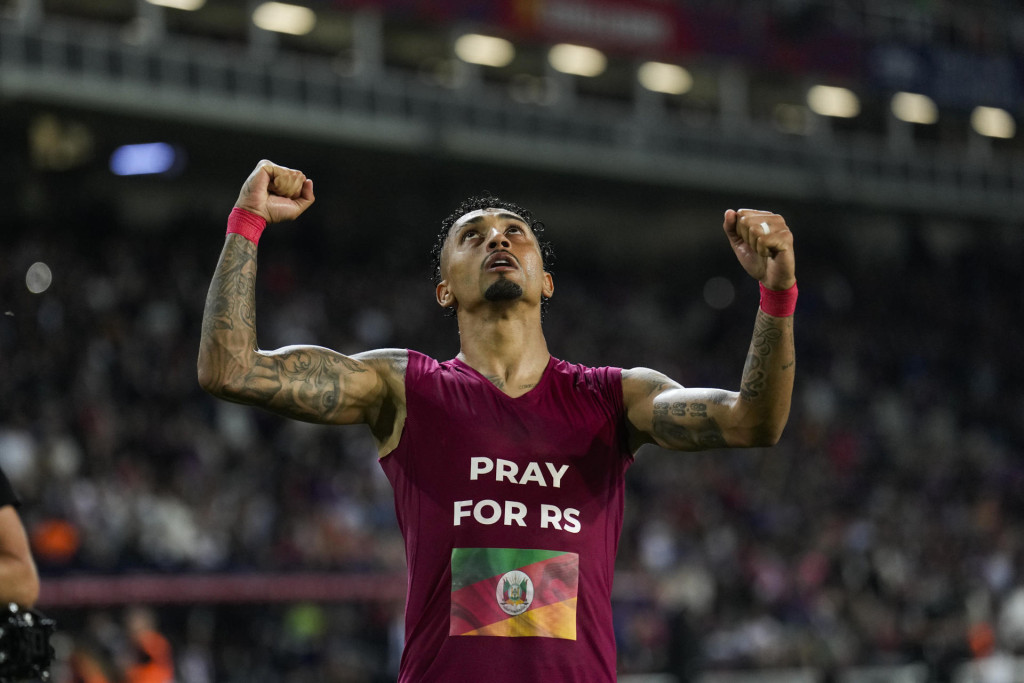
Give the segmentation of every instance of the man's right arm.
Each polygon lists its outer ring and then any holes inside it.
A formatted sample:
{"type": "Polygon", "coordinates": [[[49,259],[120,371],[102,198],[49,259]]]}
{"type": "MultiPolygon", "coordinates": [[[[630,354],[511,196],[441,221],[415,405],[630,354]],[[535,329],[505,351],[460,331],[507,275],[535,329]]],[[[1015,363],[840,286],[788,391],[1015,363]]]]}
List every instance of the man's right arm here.
{"type": "MultiPolygon", "coordinates": [[[[396,348],[349,356],[318,346],[290,346],[272,351],[259,350],[256,337],[255,314],[256,243],[236,233],[228,235],[212,281],[205,306],[197,370],[201,386],[211,394],[228,400],[258,406],[287,417],[324,424],[369,424],[382,447],[396,438],[396,416],[404,414],[404,373],[408,352],[396,348]]],[[[313,202],[312,183],[299,172],[263,161],[245,183],[236,205],[270,222],[295,219],[313,202]]]]}

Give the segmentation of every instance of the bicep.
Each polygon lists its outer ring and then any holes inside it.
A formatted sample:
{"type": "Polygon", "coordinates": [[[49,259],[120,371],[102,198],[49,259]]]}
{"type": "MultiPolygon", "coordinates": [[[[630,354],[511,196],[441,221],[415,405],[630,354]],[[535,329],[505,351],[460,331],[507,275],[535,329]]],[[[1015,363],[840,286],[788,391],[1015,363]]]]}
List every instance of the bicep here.
{"type": "Polygon", "coordinates": [[[375,407],[385,401],[393,384],[388,375],[388,366],[371,353],[349,356],[320,346],[289,346],[272,351],[259,351],[250,370],[237,384],[230,398],[245,403],[259,406],[286,417],[324,424],[356,424],[370,421],[375,407]]]}
{"type": "Polygon", "coordinates": [[[623,393],[635,449],[646,443],[654,443],[667,449],[693,451],[733,445],[729,436],[738,394],[720,389],[686,388],[661,373],[644,368],[623,371],[623,393]]]}

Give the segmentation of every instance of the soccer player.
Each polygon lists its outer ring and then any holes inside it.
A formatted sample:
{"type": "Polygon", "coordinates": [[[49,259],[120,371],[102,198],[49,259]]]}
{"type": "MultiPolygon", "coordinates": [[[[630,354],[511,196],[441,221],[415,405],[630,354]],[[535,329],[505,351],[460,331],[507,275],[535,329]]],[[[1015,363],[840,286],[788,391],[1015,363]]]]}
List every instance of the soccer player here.
{"type": "Polygon", "coordinates": [[[300,172],[262,160],[245,182],[228,220],[228,235],[207,297],[198,365],[200,385],[218,397],[264,408],[286,417],[326,424],[367,424],[377,443],[380,464],[392,484],[409,567],[406,609],[406,640],[399,676],[400,682],[610,682],[616,679],[610,593],[624,505],[624,475],[637,449],[648,442],[677,451],[775,445],[788,419],[795,368],[792,315],[797,300],[793,237],[781,215],[745,209],[725,211],[724,231],[741,266],[761,284],[762,298],[738,391],[687,387],[652,369],[589,368],[551,357],[541,325],[542,304],[554,294],[554,280],[544,267],[548,247],[539,234],[541,227],[524,208],[490,197],[465,202],[443,224],[436,251],[436,300],[457,316],[461,348],[456,358],[442,362],[405,348],[372,350],[350,356],[317,346],[290,346],[268,352],[258,348],[254,310],[257,242],[266,224],[295,219],[314,202],[313,183],[300,172]]]}

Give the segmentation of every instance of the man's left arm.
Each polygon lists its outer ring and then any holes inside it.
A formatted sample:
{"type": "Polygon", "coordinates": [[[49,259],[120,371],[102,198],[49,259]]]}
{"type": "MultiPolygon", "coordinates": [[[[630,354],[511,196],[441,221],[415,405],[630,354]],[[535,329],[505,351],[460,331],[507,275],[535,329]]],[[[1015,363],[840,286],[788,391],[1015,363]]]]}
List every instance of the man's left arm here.
{"type": "Polygon", "coordinates": [[[700,450],[719,447],[773,446],[779,440],[788,419],[795,374],[795,351],[792,314],[796,299],[795,263],[792,234],[781,216],[767,212],[742,209],[726,211],[723,227],[736,256],[748,274],[760,282],[762,295],[751,342],[738,391],[684,387],[661,373],[645,368],[636,368],[623,371],[623,390],[634,450],[645,443],[654,443],[673,450],[700,450]]]}

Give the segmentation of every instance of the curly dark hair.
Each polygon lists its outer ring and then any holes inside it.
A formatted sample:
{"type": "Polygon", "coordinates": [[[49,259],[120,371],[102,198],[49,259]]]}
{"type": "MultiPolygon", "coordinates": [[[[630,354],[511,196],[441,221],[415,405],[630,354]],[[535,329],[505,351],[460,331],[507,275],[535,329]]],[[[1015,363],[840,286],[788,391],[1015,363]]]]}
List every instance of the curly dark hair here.
{"type": "MultiPolygon", "coordinates": [[[[543,237],[545,227],[543,223],[535,218],[531,211],[513,202],[501,199],[487,192],[470,197],[461,202],[442,222],[441,227],[431,251],[432,263],[431,276],[435,285],[441,282],[441,255],[451,229],[457,220],[468,213],[483,209],[497,208],[514,213],[523,218],[536,236],[545,271],[551,272],[555,256],[552,244],[543,237]]],[[[544,297],[541,304],[542,314],[547,311],[549,299],[544,297]]],[[[445,313],[455,316],[455,308],[447,308],[445,313]]]]}

